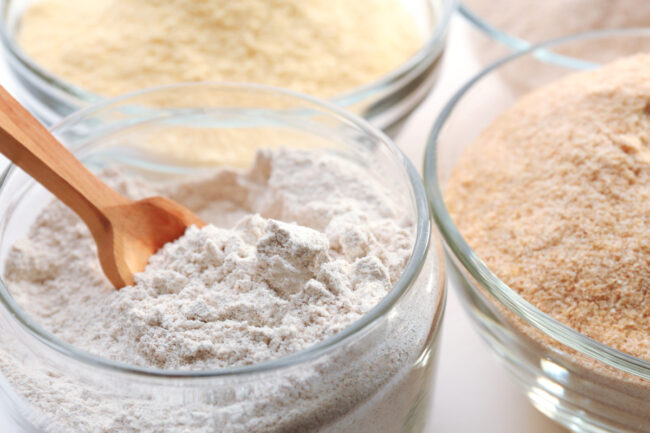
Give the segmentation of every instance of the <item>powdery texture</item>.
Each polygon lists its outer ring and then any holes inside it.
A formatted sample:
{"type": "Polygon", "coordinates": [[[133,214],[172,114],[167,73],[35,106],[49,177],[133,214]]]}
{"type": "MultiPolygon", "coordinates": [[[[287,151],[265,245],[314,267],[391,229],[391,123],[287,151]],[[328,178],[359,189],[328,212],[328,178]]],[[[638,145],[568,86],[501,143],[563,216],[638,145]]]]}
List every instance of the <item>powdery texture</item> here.
{"type": "MultiPolygon", "coordinates": [[[[650,55],[646,54],[619,60],[598,70],[572,75],[527,95],[503,114],[464,151],[446,186],[445,199],[455,222],[474,250],[502,280],[538,308],[586,335],[643,359],[650,359],[650,242],[647,238],[650,210],[650,151],[650,55]]],[[[562,389],[559,399],[584,409],[585,420],[605,420],[630,431],[644,430],[650,423],[650,382],[605,364],[562,344],[529,325],[483,291],[485,302],[490,302],[509,335],[515,335],[526,359],[556,363],[566,370],[566,380],[554,376],[553,370],[543,372],[562,389]]]]}
{"type": "Polygon", "coordinates": [[[208,1],[186,0],[86,0],[42,0],[29,7],[22,20],[18,40],[20,47],[41,66],[71,83],[102,95],[110,96],[150,86],[179,82],[204,81],[238,81],[264,83],[325,97],[338,95],[379,78],[405,62],[422,45],[422,38],[407,11],[399,0],[367,0],[360,2],[341,0],[217,0],[208,1]]]}
{"type": "MultiPolygon", "coordinates": [[[[17,302],[37,321],[58,336],[86,350],[126,362],[155,367],[193,369],[250,364],[298,351],[339,331],[373,307],[387,293],[401,273],[412,248],[414,226],[403,199],[364,168],[337,156],[311,151],[262,151],[247,174],[225,169],[199,179],[184,178],[165,185],[152,184],[112,171],[105,173],[110,184],[132,198],[161,192],[189,207],[212,224],[200,230],[191,227],[184,236],[157,253],[134,285],[115,292],[102,275],[90,236],[82,222],[58,202],[48,205],[31,229],[28,238],[16,243],[7,262],[6,277],[17,302]]],[[[8,387],[37,411],[20,412],[25,419],[47,432],[156,433],[280,433],[303,432],[336,433],[392,433],[406,428],[419,430],[429,403],[435,334],[442,310],[444,293],[434,252],[430,252],[418,277],[385,319],[318,358],[273,372],[185,381],[151,381],[116,375],[27,347],[18,329],[0,316],[0,368],[10,385],[0,382],[0,390],[8,387]]]]}
{"type": "MultiPolygon", "coordinates": [[[[469,243],[492,270],[516,291],[543,311],[590,337],[639,357],[649,359],[650,245],[647,240],[650,163],[649,143],[650,107],[649,55],[640,55],[606,66],[600,70],[573,75],[524,97],[496,121],[464,152],[447,185],[446,200],[455,221],[469,243]]],[[[587,416],[610,417],[633,431],[648,424],[648,382],[603,364],[559,343],[528,325],[500,304],[494,303],[500,317],[517,337],[529,356],[553,361],[566,368],[570,379],[562,383],[567,400],[587,408],[587,416]]]]}
{"type": "Polygon", "coordinates": [[[580,332],[606,344],[641,358],[650,360],[650,242],[647,234],[650,229],[650,61],[650,55],[640,55],[618,61],[594,71],[575,74],[525,96],[496,120],[464,153],[447,185],[446,196],[450,212],[464,237],[491,269],[512,288],[537,307],[580,332]]]}
{"type": "MultiPolygon", "coordinates": [[[[115,292],[100,270],[92,237],[77,216],[59,202],[49,205],[38,218],[28,238],[16,243],[8,257],[5,278],[15,298],[36,321],[64,340],[87,351],[127,363],[169,369],[197,369],[229,367],[257,363],[299,351],[340,331],[376,305],[396,282],[408,258],[411,246],[412,227],[377,184],[361,177],[353,167],[332,157],[313,158],[312,152],[281,152],[260,154],[250,172],[242,174],[226,169],[199,181],[187,180],[164,186],[168,196],[197,211],[207,221],[214,221],[226,227],[238,220],[232,229],[209,225],[202,229],[190,226],[184,236],[154,254],[144,272],[135,275],[135,284],[115,292]]],[[[114,175],[113,182],[130,197],[153,194],[156,188],[114,175]]]]}

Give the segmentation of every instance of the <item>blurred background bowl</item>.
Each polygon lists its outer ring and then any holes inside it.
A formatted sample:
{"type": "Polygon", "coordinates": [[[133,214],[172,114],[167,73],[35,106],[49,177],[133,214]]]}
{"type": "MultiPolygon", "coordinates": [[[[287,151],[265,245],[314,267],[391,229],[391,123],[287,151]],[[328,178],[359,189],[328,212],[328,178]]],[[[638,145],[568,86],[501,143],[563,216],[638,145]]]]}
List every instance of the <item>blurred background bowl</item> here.
{"type": "MultiPolygon", "coordinates": [[[[470,22],[477,31],[471,36],[475,54],[485,64],[514,51],[528,48],[532,44],[560,37],[595,30],[618,29],[650,26],[650,2],[642,0],[463,0],[459,9],[460,13],[470,22]]],[[[579,57],[583,54],[587,57],[591,54],[578,51],[574,53],[579,57]]]]}

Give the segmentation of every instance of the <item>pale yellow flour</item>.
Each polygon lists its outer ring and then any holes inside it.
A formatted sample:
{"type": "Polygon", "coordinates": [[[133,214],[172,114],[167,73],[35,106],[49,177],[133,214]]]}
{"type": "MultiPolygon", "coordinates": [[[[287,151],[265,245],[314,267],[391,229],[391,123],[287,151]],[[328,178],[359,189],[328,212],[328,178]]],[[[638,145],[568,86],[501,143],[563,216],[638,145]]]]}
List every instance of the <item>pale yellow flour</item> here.
{"type": "Polygon", "coordinates": [[[19,46],[42,67],[72,84],[102,95],[111,96],[150,86],[189,81],[220,81],[255,82],[287,88],[322,97],[332,97],[373,81],[396,68],[416,52],[423,40],[412,18],[399,0],[211,0],[43,0],[29,7],[22,20],[18,38],[19,46]]]}

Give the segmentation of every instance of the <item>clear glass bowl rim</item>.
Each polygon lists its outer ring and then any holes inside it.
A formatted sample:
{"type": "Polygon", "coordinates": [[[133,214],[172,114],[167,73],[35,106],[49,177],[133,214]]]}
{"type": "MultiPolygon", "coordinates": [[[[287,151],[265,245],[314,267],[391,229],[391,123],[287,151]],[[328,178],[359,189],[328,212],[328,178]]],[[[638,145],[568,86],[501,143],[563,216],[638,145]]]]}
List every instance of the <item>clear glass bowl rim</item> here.
{"type": "MultiPolygon", "coordinates": [[[[440,17],[437,25],[417,52],[396,68],[372,82],[365,84],[340,95],[328,99],[333,102],[344,106],[356,104],[363,101],[390,88],[409,72],[417,70],[427,64],[432,53],[438,52],[438,45],[445,38],[451,17],[457,8],[459,0],[441,0],[442,7],[439,13],[440,17]]],[[[7,11],[8,3],[13,0],[0,0],[0,14],[3,18],[0,22],[0,40],[11,60],[15,61],[32,73],[39,79],[60,91],[79,99],[86,104],[94,104],[106,100],[110,100],[114,98],[106,98],[70,83],[49,72],[40,66],[20,49],[9,33],[4,20],[7,11]]],[[[431,1],[427,0],[433,9],[437,7],[431,1]]]]}
{"type": "MultiPolygon", "coordinates": [[[[608,346],[584,335],[549,316],[525,300],[498,278],[473,251],[459,232],[447,210],[438,180],[437,159],[437,142],[442,129],[457,105],[470,90],[485,77],[502,67],[525,56],[534,55],[543,61],[549,58],[554,62],[558,59],[563,59],[572,66],[574,59],[554,54],[552,48],[559,45],[584,40],[621,36],[650,37],[650,27],[591,31],[557,38],[531,46],[527,49],[506,56],[488,66],[463,85],[451,98],[440,112],[427,141],[424,163],[424,174],[425,186],[435,222],[448,248],[454,256],[478,283],[510,311],[538,330],[574,350],[617,369],[650,381],[650,362],[633,356],[608,346]]],[[[582,60],[579,65],[585,65],[582,60]]]]}
{"type": "Polygon", "coordinates": [[[525,40],[512,35],[494,26],[474,12],[472,9],[461,2],[458,7],[459,13],[468,21],[491,38],[513,50],[524,50],[531,47],[531,43],[525,40]]]}
{"type": "MultiPolygon", "coordinates": [[[[196,88],[258,92],[292,98],[301,103],[310,105],[357,128],[366,135],[372,136],[386,146],[408,179],[415,202],[416,218],[416,233],[412,253],[400,278],[385,297],[367,313],[342,331],[306,349],[277,359],[242,367],[195,371],[167,370],[137,366],[115,361],[85,352],[51,334],[30,318],[20,307],[9,293],[4,283],[0,278],[0,303],[13,317],[24,330],[50,348],[67,357],[87,365],[105,370],[144,377],[171,379],[189,379],[243,376],[258,373],[263,373],[294,366],[317,358],[333,348],[342,345],[380,319],[384,318],[408,290],[419,276],[430,248],[436,249],[430,242],[432,226],[424,185],[416,169],[400,149],[382,132],[361,118],[331,103],[292,91],[263,85],[239,83],[212,83],[207,82],[165,85],[136,91],[116,98],[110,99],[72,114],[50,129],[54,134],[103,110],[126,103],[133,98],[168,90],[196,88]]],[[[435,279],[441,292],[440,305],[432,305],[432,308],[440,309],[445,305],[444,268],[440,253],[437,262],[440,275],[435,279]]],[[[0,176],[0,192],[4,191],[8,178],[16,167],[12,163],[0,176]]],[[[442,314],[438,314],[434,326],[438,327],[442,314]]]]}

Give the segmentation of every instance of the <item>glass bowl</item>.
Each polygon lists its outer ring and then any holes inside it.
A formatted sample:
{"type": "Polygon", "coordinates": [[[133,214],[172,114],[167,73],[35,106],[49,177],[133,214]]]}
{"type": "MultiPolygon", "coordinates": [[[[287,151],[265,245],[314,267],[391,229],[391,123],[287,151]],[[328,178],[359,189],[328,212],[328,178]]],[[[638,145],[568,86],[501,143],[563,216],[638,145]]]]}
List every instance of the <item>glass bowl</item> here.
{"type": "MultiPolygon", "coordinates": [[[[411,13],[425,38],[422,47],[403,64],[379,79],[331,99],[335,103],[365,118],[377,127],[391,133],[396,133],[401,123],[422,101],[434,84],[444,49],[449,20],[457,5],[457,0],[403,0],[404,5],[411,13]]],[[[51,125],[72,112],[98,102],[103,98],[63,80],[45,70],[23,53],[14,40],[23,12],[35,0],[0,0],[0,36],[7,63],[17,86],[17,98],[47,125],[51,125]]]]}
{"type": "MultiPolygon", "coordinates": [[[[525,2],[511,2],[512,7],[509,13],[502,8],[500,4],[483,0],[464,0],[459,8],[460,14],[479,32],[472,35],[472,42],[477,56],[485,64],[511,52],[528,48],[534,43],[587,31],[640,27],[647,26],[650,22],[650,6],[647,2],[631,0],[553,0],[529,5],[525,2]],[[536,9],[533,14],[519,12],[528,6],[532,6],[536,9]]],[[[585,54],[578,51],[574,54],[579,57],[585,54]]],[[[591,55],[586,53],[586,58],[591,55]]]]}
{"type": "Polygon", "coordinates": [[[491,65],[472,79],[457,92],[443,109],[432,130],[425,154],[425,183],[435,221],[444,240],[450,271],[450,280],[460,294],[461,299],[477,330],[521,386],[531,403],[545,414],[575,432],[650,432],[650,363],[599,343],[562,324],[544,313],[518,295],[496,276],[467,244],[448,212],[442,186],[450,174],[463,149],[474,141],[480,132],[525,92],[540,85],[580,69],[596,67],[609,54],[618,46],[620,55],[635,52],[640,46],[650,52],[650,28],[586,33],[551,41],[505,58],[491,65]],[[602,47],[595,57],[579,60],[564,55],[579,47],[602,47]],[[537,71],[538,83],[517,80],[532,70],[537,71]]]}
{"type": "MultiPolygon", "coordinates": [[[[207,371],[172,371],[126,365],[81,351],[50,334],[23,312],[4,284],[0,284],[0,411],[3,422],[12,424],[3,431],[32,432],[86,431],[67,396],[82,396],[93,416],[92,431],[303,432],[371,433],[422,432],[430,402],[437,342],[445,301],[445,279],[441,249],[434,236],[424,187],[414,167],[384,134],[332,105],[286,91],[255,85],[184,84],[159,87],[105,102],[72,115],[51,130],[93,171],[114,163],[142,176],[163,179],[216,166],[209,158],[203,161],[167,153],[156,144],[169,139],[208,141],[220,153],[253,143],[254,147],[228,162],[247,168],[256,148],[274,146],[309,148],[314,151],[332,153],[362,166],[371,176],[395,192],[415,222],[413,252],[401,277],[386,297],[368,313],[341,332],[305,350],[256,365],[207,371]],[[151,413],[156,425],[129,426],[134,413],[151,413]],[[49,416],[55,410],[67,425],[56,425],[49,416]],[[193,421],[183,427],[177,418],[179,410],[193,421]],[[50,403],[47,410],[37,404],[45,399],[50,403]]],[[[9,247],[22,235],[51,196],[22,172],[11,165],[0,179],[0,266],[3,272],[9,247]]]]}

